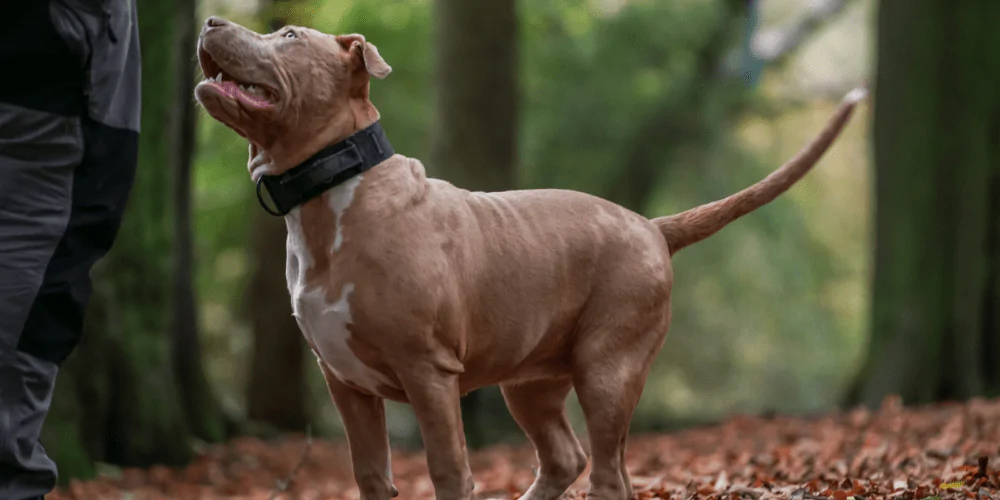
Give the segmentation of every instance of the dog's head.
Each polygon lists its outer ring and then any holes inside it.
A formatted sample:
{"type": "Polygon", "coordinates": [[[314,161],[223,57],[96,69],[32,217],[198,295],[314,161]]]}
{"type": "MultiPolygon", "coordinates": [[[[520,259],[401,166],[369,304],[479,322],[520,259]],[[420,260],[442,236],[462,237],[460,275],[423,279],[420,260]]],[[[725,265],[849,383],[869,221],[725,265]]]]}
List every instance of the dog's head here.
{"type": "Polygon", "coordinates": [[[206,78],[195,87],[195,96],[210,115],[249,140],[251,147],[251,164],[258,151],[278,149],[284,151],[320,149],[345,131],[349,134],[356,121],[376,112],[368,100],[369,77],[385,78],[392,69],[382,58],[376,47],[357,34],[333,36],[308,28],[288,26],[269,34],[261,35],[238,24],[216,17],[209,17],[198,39],[198,60],[206,78]]]}

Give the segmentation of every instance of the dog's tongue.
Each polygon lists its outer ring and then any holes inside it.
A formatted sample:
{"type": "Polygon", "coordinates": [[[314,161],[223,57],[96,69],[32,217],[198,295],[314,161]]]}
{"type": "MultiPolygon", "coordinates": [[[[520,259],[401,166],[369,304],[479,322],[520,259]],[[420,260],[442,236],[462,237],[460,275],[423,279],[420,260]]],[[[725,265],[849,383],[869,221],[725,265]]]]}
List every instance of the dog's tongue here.
{"type": "Polygon", "coordinates": [[[235,99],[239,99],[247,103],[256,107],[265,107],[271,104],[265,99],[259,96],[251,94],[246,89],[241,89],[237,83],[233,81],[224,81],[222,82],[212,82],[218,87],[221,92],[230,97],[235,99]]]}
{"type": "Polygon", "coordinates": [[[217,82],[217,84],[227,95],[234,96],[238,90],[238,86],[235,82],[231,81],[224,81],[222,82],[217,82]]]}

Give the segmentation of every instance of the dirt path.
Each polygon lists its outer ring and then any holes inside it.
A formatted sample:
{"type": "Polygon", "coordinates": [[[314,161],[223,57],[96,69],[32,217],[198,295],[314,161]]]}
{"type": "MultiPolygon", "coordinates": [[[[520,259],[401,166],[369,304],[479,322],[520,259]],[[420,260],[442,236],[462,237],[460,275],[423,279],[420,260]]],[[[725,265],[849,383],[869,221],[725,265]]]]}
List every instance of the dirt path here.
{"type": "MultiPolygon", "coordinates": [[[[909,409],[900,408],[896,400],[889,400],[877,411],[857,410],[810,419],[738,417],[719,425],[666,435],[637,435],[630,440],[628,461],[638,499],[850,499],[973,499],[1000,498],[1000,399],[909,409]]],[[[127,469],[117,478],[105,477],[92,482],[75,483],[46,497],[50,500],[158,500],[162,499],[333,500],[358,498],[344,444],[315,440],[307,448],[305,438],[293,437],[272,444],[246,438],[209,449],[185,470],[175,471],[160,467],[145,470],[127,469]],[[290,477],[294,477],[284,492],[275,489],[290,477]]],[[[488,493],[487,498],[514,498],[532,482],[533,451],[522,447],[498,447],[474,454],[472,464],[478,491],[488,493]]],[[[433,499],[433,494],[422,453],[394,453],[393,468],[401,499],[433,499]]],[[[584,499],[586,472],[566,499],[584,499]]]]}

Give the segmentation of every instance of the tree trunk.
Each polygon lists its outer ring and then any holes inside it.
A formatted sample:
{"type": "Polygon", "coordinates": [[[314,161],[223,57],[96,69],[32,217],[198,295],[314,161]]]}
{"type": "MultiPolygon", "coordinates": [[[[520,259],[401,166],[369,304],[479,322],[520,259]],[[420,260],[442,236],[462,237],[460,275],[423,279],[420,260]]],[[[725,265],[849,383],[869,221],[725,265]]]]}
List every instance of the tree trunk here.
{"type": "Polygon", "coordinates": [[[947,399],[963,399],[978,395],[996,395],[1000,386],[1000,325],[997,320],[999,283],[997,274],[1000,177],[1000,66],[993,54],[1000,50],[1000,3],[963,0],[946,4],[929,0],[883,0],[879,8],[874,130],[876,197],[876,240],[871,343],[866,363],[848,400],[873,405],[889,394],[899,394],[907,404],[947,399]]]}
{"type": "MultiPolygon", "coordinates": [[[[436,112],[431,161],[437,175],[466,190],[497,191],[513,189],[517,186],[516,141],[518,113],[517,44],[516,0],[435,0],[436,112]]],[[[487,432],[514,427],[498,389],[494,387],[471,393],[461,401],[468,446],[476,447],[488,440],[487,432]],[[501,417],[501,421],[484,422],[486,415],[501,417]]]]}
{"type": "Polygon", "coordinates": [[[170,192],[162,187],[170,185],[172,170],[170,163],[176,130],[171,130],[172,116],[181,101],[187,104],[188,96],[178,97],[175,71],[177,57],[191,57],[178,54],[172,23],[164,23],[163,19],[173,19],[178,7],[173,3],[139,0],[137,5],[142,63],[142,118],[137,173],[130,199],[115,246],[109,253],[95,282],[95,292],[85,336],[89,341],[79,354],[88,361],[87,383],[97,398],[81,401],[90,427],[81,434],[93,438],[91,453],[93,459],[120,464],[148,465],[156,462],[182,463],[189,458],[191,432],[187,425],[170,356],[170,218],[169,210],[170,192]]]}
{"type": "Polygon", "coordinates": [[[305,403],[306,387],[304,376],[304,341],[292,313],[285,274],[285,251],[286,227],[282,220],[257,210],[254,221],[252,250],[255,268],[247,297],[254,334],[253,356],[248,396],[248,417],[252,420],[286,430],[304,430],[308,422],[305,403]]]}
{"type": "Polygon", "coordinates": [[[473,190],[499,190],[512,189],[517,185],[516,136],[518,114],[517,45],[517,23],[514,0],[484,0],[473,2],[465,0],[438,0],[434,3],[436,23],[436,82],[436,117],[433,141],[432,163],[442,177],[462,188],[473,190]]]}
{"type": "Polygon", "coordinates": [[[196,436],[207,441],[221,441],[226,434],[224,415],[210,386],[203,367],[198,331],[197,312],[193,283],[194,277],[191,207],[191,174],[194,152],[197,111],[190,99],[194,91],[196,62],[186,55],[196,54],[196,0],[177,0],[174,26],[177,100],[172,128],[174,160],[173,201],[174,254],[173,291],[173,365],[178,377],[180,395],[188,425],[196,436]]]}
{"type": "MultiPolygon", "coordinates": [[[[254,344],[248,393],[248,419],[281,429],[297,431],[304,430],[308,423],[305,400],[307,396],[304,375],[305,344],[292,312],[285,275],[286,245],[286,227],[283,220],[266,214],[261,210],[257,210],[254,217],[252,255],[255,266],[247,300],[253,331],[254,344]]],[[[288,23],[287,14],[292,10],[291,1],[274,1],[266,15],[268,28],[273,31],[288,23]]]]}

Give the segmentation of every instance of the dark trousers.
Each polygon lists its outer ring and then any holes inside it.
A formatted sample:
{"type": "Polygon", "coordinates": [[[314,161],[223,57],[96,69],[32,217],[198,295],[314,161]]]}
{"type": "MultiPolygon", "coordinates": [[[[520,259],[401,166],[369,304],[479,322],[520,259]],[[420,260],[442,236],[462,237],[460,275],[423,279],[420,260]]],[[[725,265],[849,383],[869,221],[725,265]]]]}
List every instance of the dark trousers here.
{"type": "Polygon", "coordinates": [[[0,84],[0,500],[34,499],[51,491],[57,479],[57,470],[38,440],[50,403],[58,368],[79,341],[85,309],[91,294],[90,268],[109,251],[116,236],[135,173],[138,141],[138,115],[138,93],[128,91],[137,87],[138,67],[137,47],[120,47],[120,42],[135,43],[134,11],[122,10],[132,19],[110,18],[100,9],[116,2],[91,1],[96,10],[75,11],[70,4],[43,0],[11,4],[12,17],[0,38],[0,66],[18,76],[0,84]],[[93,37],[109,26],[120,28],[110,41],[93,37]],[[129,109],[135,115],[123,118],[120,109],[129,109]],[[95,120],[94,116],[114,123],[117,127],[95,120]],[[123,95],[132,105],[120,103],[123,95]]]}

